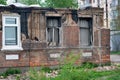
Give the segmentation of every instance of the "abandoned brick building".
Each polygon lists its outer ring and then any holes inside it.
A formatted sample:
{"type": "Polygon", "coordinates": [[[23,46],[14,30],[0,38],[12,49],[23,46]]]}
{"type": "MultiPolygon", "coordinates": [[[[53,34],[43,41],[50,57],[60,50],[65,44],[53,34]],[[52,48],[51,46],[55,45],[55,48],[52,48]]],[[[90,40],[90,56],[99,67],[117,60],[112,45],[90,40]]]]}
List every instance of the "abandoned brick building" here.
{"type": "Polygon", "coordinates": [[[39,66],[43,65],[47,66],[51,66],[58,65],[59,63],[58,58],[61,58],[65,56],[69,55],[69,53],[78,54],[80,53],[81,58],[79,61],[83,62],[86,61],[97,63],[101,62],[104,63],[110,62],[110,46],[109,42],[110,38],[110,30],[106,28],[104,28],[103,23],[103,9],[99,8],[88,8],[83,10],[69,9],[57,9],[49,8],[29,7],[17,7],[13,5],[9,5],[11,6],[0,6],[0,58],[0,68],[11,67],[20,67],[39,66]]]}

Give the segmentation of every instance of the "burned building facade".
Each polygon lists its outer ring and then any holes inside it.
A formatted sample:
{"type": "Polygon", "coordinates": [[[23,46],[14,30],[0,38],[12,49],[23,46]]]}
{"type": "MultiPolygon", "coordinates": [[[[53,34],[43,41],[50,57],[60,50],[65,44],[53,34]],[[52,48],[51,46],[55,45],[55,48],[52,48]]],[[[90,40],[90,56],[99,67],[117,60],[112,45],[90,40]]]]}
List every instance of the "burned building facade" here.
{"type": "Polygon", "coordinates": [[[10,6],[1,6],[0,9],[0,61],[0,66],[1,68],[10,67],[21,67],[40,66],[44,66],[42,65],[49,66],[54,66],[59,64],[58,58],[61,58],[66,56],[70,54],[70,53],[75,54],[80,54],[81,58],[77,61],[82,62],[87,61],[97,63],[106,63],[110,62],[110,46],[109,42],[110,38],[110,30],[106,28],[104,28],[103,23],[103,9],[97,8],[91,8],[83,10],[69,9],[60,9],[46,8],[26,7],[17,7],[12,5],[10,6]]]}

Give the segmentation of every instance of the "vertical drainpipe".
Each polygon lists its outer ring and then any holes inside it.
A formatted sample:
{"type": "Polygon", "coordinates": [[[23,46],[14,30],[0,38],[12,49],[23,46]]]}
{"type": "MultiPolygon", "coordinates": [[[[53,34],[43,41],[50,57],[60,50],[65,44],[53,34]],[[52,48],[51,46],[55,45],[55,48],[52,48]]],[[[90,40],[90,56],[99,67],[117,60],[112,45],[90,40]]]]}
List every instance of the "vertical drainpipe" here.
{"type": "Polygon", "coordinates": [[[108,4],[107,0],[106,1],[106,28],[108,28],[108,4]]]}
{"type": "Polygon", "coordinates": [[[99,16],[100,16],[98,12],[97,20],[97,24],[98,36],[98,51],[99,59],[100,63],[99,61],[99,67],[101,67],[102,63],[102,56],[101,45],[102,47],[101,42],[101,27],[103,27],[98,25],[99,21],[99,16]]]}
{"type": "Polygon", "coordinates": [[[97,0],[97,7],[100,8],[100,0],[97,0]]]}
{"type": "MultiPolygon", "coordinates": [[[[31,44],[32,36],[32,32],[33,22],[29,23],[31,24],[30,29],[30,34],[29,47],[29,70],[31,66],[30,61],[31,63],[31,54],[30,56],[31,52],[31,44]]],[[[31,19],[30,19],[32,22],[33,18],[33,13],[31,8],[31,19]]]]}
{"type": "MultiPolygon", "coordinates": [[[[97,21],[98,28],[97,26],[98,32],[98,53],[100,62],[99,65],[101,68],[102,62],[102,58],[101,45],[101,26],[98,25],[99,21],[97,21]]],[[[100,0],[97,0],[97,5],[99,9],[100,7],[100,0]]],[[[99,18],[99,12],[98,14],[98,18],[97,19],[99,18]]]]}
{"type": "Polygon", "coordinates": [[[98,39],[99,43],[99,46],[98,44],[99,49],[98,53],[99,53],[100,64],[99,65],[101,68],[102,60],[101,56],[102,58],[101,46],[101,28],[99,26],[98,30],[99,32],[98,33],[98,37],[99,41],[98,39]]]}

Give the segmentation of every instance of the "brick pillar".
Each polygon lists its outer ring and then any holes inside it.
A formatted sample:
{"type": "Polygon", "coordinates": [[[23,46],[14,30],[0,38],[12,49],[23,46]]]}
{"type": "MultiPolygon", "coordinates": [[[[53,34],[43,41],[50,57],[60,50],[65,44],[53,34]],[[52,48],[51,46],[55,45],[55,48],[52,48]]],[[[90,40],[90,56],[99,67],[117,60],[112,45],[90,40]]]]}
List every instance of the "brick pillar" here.
{"type": "Polygon", "coordinates": [[[102,52],[101,50],[102,54],[102,58],[101,56],[102,59],[102,62],[110,62],[110,29],[101,29],[101,43],[102,49],[101,47],[102,52]]]}
{"type": "Polygon", "coordinates": [[[94,59],[96,63],[101,63],[99,62],[104,63],[110,62],[110,30],[108,29],[102,28],[100,31],[102,32],[99,33],[99,29],[94,32],[94,45],[93,54],[94,52],[93,57],[93,61],[94,59]],[[101,43],[100,44],[99,46],[99,39],[101,43]]]}

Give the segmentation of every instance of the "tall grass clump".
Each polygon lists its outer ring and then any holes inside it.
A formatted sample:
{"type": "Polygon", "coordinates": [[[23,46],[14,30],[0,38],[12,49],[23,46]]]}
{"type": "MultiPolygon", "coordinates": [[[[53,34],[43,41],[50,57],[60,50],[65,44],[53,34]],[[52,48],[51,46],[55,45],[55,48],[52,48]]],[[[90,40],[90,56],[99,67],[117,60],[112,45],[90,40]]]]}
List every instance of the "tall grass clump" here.
{"type": "Polygon", "coordinates": [[[32,80],[48,80],[45,75],[45,72],[41,70],[42,71],[38,71],[36,68],[31,68],[29,72],[28,71],[29,75],[29,79],[32,80]]]}
{"type": "Polygon", "coordinates": [[[77,60],[80,60],[81,59],[81,55],[79,54],[70,53],[69,55],[65,57],[63,63],[64,61],[63,66],[61,63],[60,67],[60,71],[58,76],[54,78],[50,79],[53,80],[90,80],[91,70],[90,70],[86,67],[91,67],[91,65],[87,64],[85,67],[85,65],[81,67],[81,65],[80,61],[77,60]],[[76,62],[77,61],[78,61],[77,65],[75,64],[76,62]]]}

